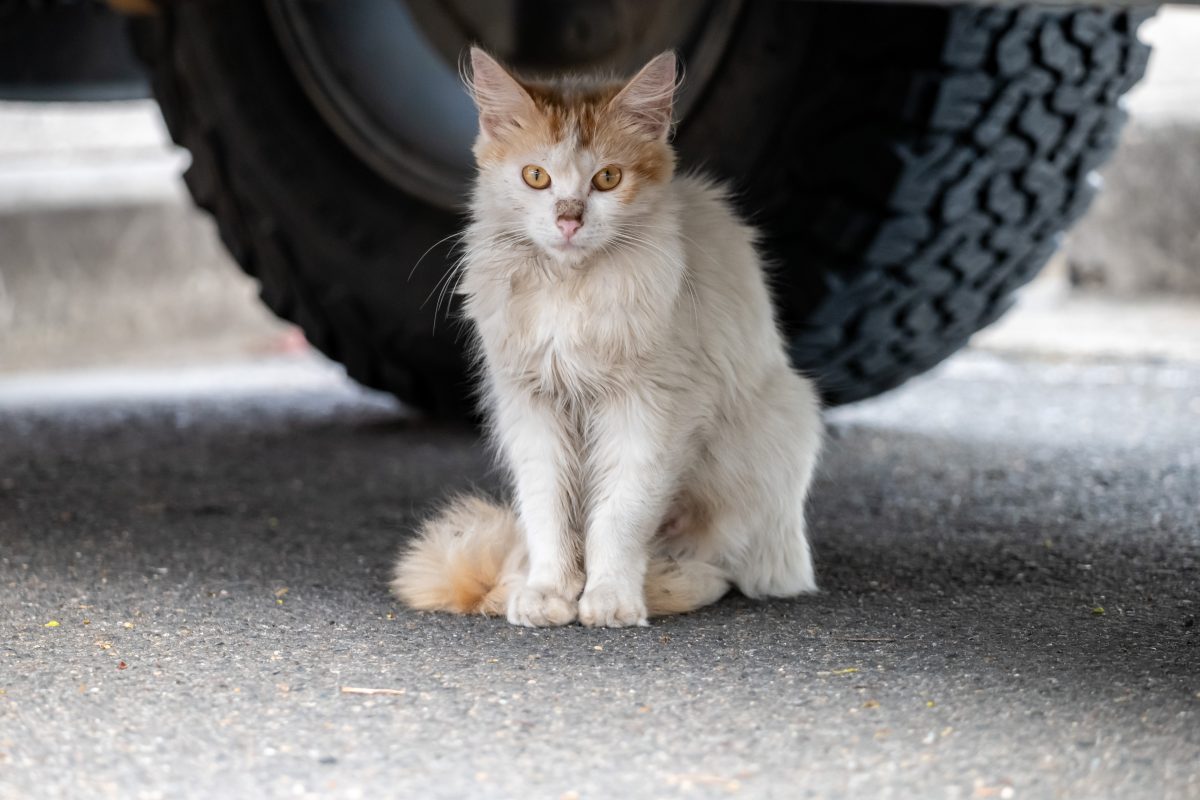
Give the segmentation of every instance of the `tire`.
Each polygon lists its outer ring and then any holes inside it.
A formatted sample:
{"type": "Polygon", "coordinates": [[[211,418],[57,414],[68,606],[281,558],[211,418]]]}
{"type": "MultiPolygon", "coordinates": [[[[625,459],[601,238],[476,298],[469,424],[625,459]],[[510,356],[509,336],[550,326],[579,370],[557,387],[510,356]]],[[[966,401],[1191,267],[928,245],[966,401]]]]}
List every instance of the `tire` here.
{"type": "MultiPolygon", "coordinates": [[[[1125,116],[1118,101],[1142,75],[1150,51],[1135,35],[1147,12],[846,4],[782,4],[773,9],[781,18],[758,23],[760,52],[768,53],[758,73],[766,74],[772,54],[797,47],[788,34],[802,24],[809,34],[793,73],[775,77],[794,100],[755,154],[746,152],[747,138],[730,135],[712,164],[723,174],[750,176],[743,195],[767,236],[767,250],[779,260],[777,295],[794,362],[817,379],[826,400],[838,404],[875,396],[936,365],[1009,308],[1013,291],[1033,278],[1057,247],[1065,229],[1085,211],[1099,182],[1094,171],[1114,149],[1125,116]]],[[[707,107],[741,120],[754,119],[771,99],[759,97],[731,85],[707,107]]]]}
{"type": "MultiPolygon", "coordinates": [[[[1149,51],[1135,36],[1144,12],[776,2],[757,0],[745,6],[720,65],[676,133],[681,160],[734,180],[740,206],[764,232],[766,253],[773,259],[777,305],[795,364],[816,379],[827,402],[844,403],[878,394],[937,364],[1005,310],[1013,291],[1035,275],[1095,192],[1094,170],[1113,149],[1123,116],[1117,101],[1142,74],[1149,51]]],[[[261,282],[263,299],[276,313],[299,324],[316,348],[344,364],[352,377],[442,417],[468,414],[471,406],[461,331],[436,322],[431,302],[442,268],[408,272],[421,259],[444,265],[452,255],[441,239],[458,229],[462,218],[406,193],[371,170],[324,122],[293,74],[260,4],[228,1],[170,5],[159,18],[139,24],[136,39],[173,138],[193,153],[186,180],[198,204],[214,214],[224,241],[244,268],[261,282]]]]}

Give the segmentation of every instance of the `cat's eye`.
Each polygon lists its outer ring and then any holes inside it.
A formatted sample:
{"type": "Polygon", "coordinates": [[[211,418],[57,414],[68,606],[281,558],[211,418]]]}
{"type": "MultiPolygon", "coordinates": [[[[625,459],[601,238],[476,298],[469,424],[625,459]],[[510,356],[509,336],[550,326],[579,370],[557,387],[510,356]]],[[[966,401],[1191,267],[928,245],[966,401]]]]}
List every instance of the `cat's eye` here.
{"type": "Polygon", "coordinates": [[[549,175],[544,168],[534,165],[526,165],[522,171],[522,176],[527,185],[532,188],[540,190],[546,188],[550,185],[551,180],[549,175]]]}
{"type": "Polygon", "coordinates": [[[601,191],[608,191],[617,187],[621,181],[622,175],[620,168],[614,165],[609,165],[598,171],[593,177],[592,182],[594,187],[601,191]]]}

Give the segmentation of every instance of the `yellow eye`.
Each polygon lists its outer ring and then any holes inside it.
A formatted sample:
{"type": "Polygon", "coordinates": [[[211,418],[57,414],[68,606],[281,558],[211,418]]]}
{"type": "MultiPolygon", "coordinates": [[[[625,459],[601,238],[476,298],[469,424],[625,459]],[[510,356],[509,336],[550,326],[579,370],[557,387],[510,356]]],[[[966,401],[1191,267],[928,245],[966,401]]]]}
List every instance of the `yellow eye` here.
{"type": "Polygon", "coordinates": [[[522,176],[525,182],[531,187],[538,190],[547,188],[551,182],[550,176],[542,167],[534,165],[526,165],[522,171],[522,176]]]}
{"type": "Polygon", "coordinates": [[[601,191],[608,191],[617,187],[621,181],[622,175],[620,168],[614,165],[609,165],[598,171],[593,177],[592,182],[595,188],[601,191]]]}

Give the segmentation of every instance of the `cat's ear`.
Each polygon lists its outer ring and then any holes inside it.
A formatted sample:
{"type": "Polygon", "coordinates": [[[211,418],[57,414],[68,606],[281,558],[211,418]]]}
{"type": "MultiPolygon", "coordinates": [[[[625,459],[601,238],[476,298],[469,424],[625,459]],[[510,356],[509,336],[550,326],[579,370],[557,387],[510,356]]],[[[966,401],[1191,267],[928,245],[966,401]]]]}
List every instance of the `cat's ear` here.
{"type": "Polygon", "coordinates": [[[610,103],[610,110],[624,116],[629,126],[642,134],[665,141],[670,131],[673,99],[677,84],[677,61],[674,52],[668,51],[655,57],[632,78],[610,103]]]}
{"type": "Polygon", "coordinates": [[[468,80],[468,86],[479,112],[481,132],[487,137],[495,138],[507,128],[521,128],[536,111],[532,98],[516,79],[497,61],[480,48],[472,47],[470,51],[471,75],[468,80]]]}

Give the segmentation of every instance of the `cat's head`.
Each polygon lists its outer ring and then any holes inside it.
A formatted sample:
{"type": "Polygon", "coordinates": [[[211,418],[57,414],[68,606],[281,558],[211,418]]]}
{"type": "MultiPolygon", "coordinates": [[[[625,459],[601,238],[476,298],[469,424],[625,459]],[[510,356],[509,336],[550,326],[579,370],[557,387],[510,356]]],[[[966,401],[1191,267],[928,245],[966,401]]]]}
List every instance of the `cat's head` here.
{"type": "Polygon", "coordinates": [[[561,263],[580,264],[599,251],[653,238],[652,213],[674,170],[674,154],[668,142],[676,80],[676,58],[670,51],[657,56],[627,82],[594,82],[578,79],[540,83],[519,80],[481,49],[472,48],[470,88],[479,111],[480,131],[474,150],[479,170],[475,204],[478,225],[487,226],[499,237],[518,236],[561,263]]]}

